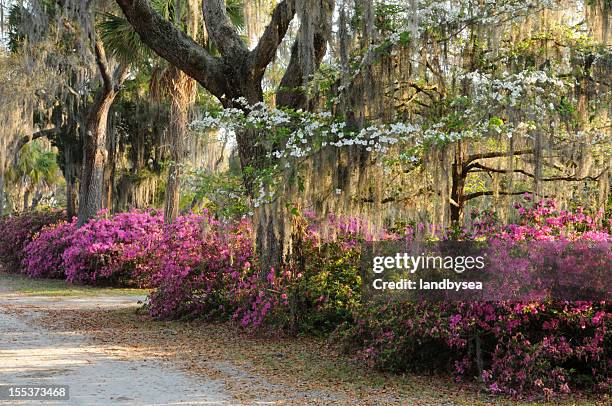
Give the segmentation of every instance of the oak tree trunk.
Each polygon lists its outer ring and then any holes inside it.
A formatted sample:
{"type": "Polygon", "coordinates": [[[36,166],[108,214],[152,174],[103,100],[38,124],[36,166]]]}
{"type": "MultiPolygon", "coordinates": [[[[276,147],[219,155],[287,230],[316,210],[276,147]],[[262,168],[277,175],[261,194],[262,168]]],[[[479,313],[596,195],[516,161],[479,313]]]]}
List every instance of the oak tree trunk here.
{"type": "Polygon", "coordinates": [[[456,162],[453,165],[451,194],[450,211],[451,223],[454,225],[458,224],[462,221],[465,203],[464,198],[465,180],[465,175],[462,171],[461,165],[456,162]]]}
{"type": "Polygon", "coordinates": [[[105,189],[104,182],[104,172],[108,154],[107,149],[107,130],[108,114],[113,103],[127,74],[127,68],[119,65],[112,76],[109,71],[104,50],[100,41],[95,43],[96,59],[102,78],[102,86],[97,93],[89,112],[85,130],[83,166],[80,185],[78,219],[78,226],[82,225],[92,218],[102,209],[105,189]]]}
{"type": "Polygon", "coordinates": [[[4,171],[0,170],[0,216],[2,216],[4,212],[5,197],[4,188],[4,171]]]}
{"type": "Polygon", "coordinates": [[[29,206],[29,202],[30,192],[28,188],[26,188],[24,192],[23,199],[23,210],[24,212],[28,210],[29,206]]]}
{"type": "Polygon", "coordinates": [[[465,160],[464,153],[464,147],[460,141],[456,147],[454,161],[452,165],[452,179],[450,199],[450,212],[451,224],[456,225],[460,224],[463,219],[464,208],[465,204],[465,184],[468,173],[466,166],[464,164],[465,160]]]}
{"type": "Polygon", "coordinates": [[[82,141],[77,128],[76,123],[73,125],[67,126],[66,131],[61,131],[58,137],[61,146],[60,150],[63,157],[63,173],[66,183],[66,211],[68,222],[77,216],[78,198],[78,187],[80,175],[80,171],[82,168],[83,148],[82,141]]]}
{"type": "Polygon", "coordinates": [[[104,194],[104,170],[107,158],[106,142],[108,113],[116,95],[115,91],[105,92],[104,91],[99,93],[97,98],[91,108],[91,112],[87,122],[84,147],[84,153],[80,195],[79,203],[78,224],[81,225],[93,217],[102,209],[104,194]]]}

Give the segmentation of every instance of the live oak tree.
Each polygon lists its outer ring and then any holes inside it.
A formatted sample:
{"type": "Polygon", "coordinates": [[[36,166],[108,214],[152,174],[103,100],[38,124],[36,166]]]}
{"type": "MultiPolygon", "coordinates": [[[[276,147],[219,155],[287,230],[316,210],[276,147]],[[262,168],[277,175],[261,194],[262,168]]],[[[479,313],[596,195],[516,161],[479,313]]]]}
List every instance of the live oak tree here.
{"type": "MultiPolygon", "coordinates": [[[[273,61],[277,49],[284,37],[297,9],[294,1],[284,0],[275,7],[269,24],[264,31],[257,45],[253,50],[249,50],[245,42],[227,16],[224,0],[203,1],[203,15],[208,35],[219,51],[220,56],[213,56],[203,47],[154,11],[148,1],[117,0],[127,19],[148,46],[159,55],[192,77],[220,101],[224,107],[243,107],[235,101],[243,97],[250,105],[263,101],[262,80],[267,66],[273,61]]],[[[298,35],[292,50],[290,62],[277,93],[277,106],[297,109],[306,107],[306,95],[299,89],[320,63],[325,52],[331,28],[330,23],[333,1],[318,2],[304,2],[309,14],[321,9],[323,16],[311,27],[301,27],[304,31],[309,30],[308,35],[298,35]],[[310,67],[310,72],[302,70],[303,66],[310,67]]],[[[238,148],[243,168],[256,165],[261,149],[257,148],[258,135],[248,132],[237,135],[238,148]]]]}
{"type": "MultiPolygon", "coordinates": [[[[169,100],[170,107],[167,136],[170,159],[164,199],[164,220],[170,224],[179,214],[181,174],[185,156],[187,152],[185,146],[188,122],[198,89],[194,80],[174,65],[154,63],[163,67],[154,70],[159,73],[151,75],[149,85],[151,96],[155,101],[169,100]]],[[[151,58],[147,45],[140,41],[129,23],[122,17],[107,13],[98,27],[103,40],[115,55],[125,63],[138,65],[151,58]]],[[[165,1],[154,3],[155,11],[191,37],[196,39],[213,56],[216,50],[205,35],[201,33],[200,2],[190,0],[181,2],[165,1]]],[[[237,27],[243,26],[242,3],[236,0],[226,2],[226,10],[232,24],[237,27]]]]}
{"type": "Polygon", "coordinates": [[[14,150],[17,154],[27,142],[40,137],[46,137],[60,147],[66,181],[66,194],[68,217],[76,213],[76,178],[80,177],[78,216],[80,225],[92,217],[103,207],[106,188],[104,178],[105,167],[107,163],[108,113],[127,75],[127,66],[113,63],[107,59],[103,44],[96,36],[90,3],[77,7],[62,0],[37,2],[29,7],[15,5],[11,10],[12,21],[9,42],[11,50],[16,53],[23,51],[26,56],[33,49],[33,64],[54,73],[56,81],[46,89],[40,89],[39,99],[49,99],[44,106],[39,100],[37,108],[32,108],[32,116],[43,118],[31,120],[42,130],[21,137],[15,142],[14,150]],[[54,26],[48,22],[65,11],[62,25],[54,26]],[[93,90],[93,94],[83,89],[93,90]],[[82,168],[74,168],[82,164],[82,168]],[[53,42],[56,46],[50,47],[53,42]]]}
{"type": "Polygon", "coordinates": [[[78,122],[84,121],[87,94],[77,92],[73,89],[82,89],[80,80],[87,77],[87,57],[75,54],[72,50],[76,48],[73,32],[74,26],[65,21],[62,31],[53,26],[45,27],[46,23],[58,14],[53,2],[46,2],[36,9],[31,5],[11,3],[5,16],[7,40],[6,59],[14,73],[2,78],[3,90],[8,90],[8,95],[0,90],[3,108],[0,117],[0,125],[2,129],[3,151],[2,175],[18,161],[21,154],[28,150],[21,150],[29,142],[43,137],[59,148],[59,163],[66,181],[67,213],[71,216],[76,214],[77,179],[82,161],[82,150],[78,133],[78,122]],[[9,118],[3,119],[3,115],[9,118]]]}
{"type": "MultiPolygon", "coordinates": [[[[270,21],[254,49],[250,50],[228,17],[224,0],[207,0],[202,3],[203,18],[208,36],[219,52],[219,56],[214,56],[190,37],[155,12],[148,0],[116,0],[126,17],[144,42],[157,54],[193,78],[219,100],[224,108],[243,107],[236,101],[243,98],[251,106],[263,101],[262,80],[267,67],[274,59],[278,48],[286,34],[290,23],[299,11],[301,23],[286,71],[277,90],[276,101],[278,106],[296,109],[308,108],[308,99],[302,87],[319,66],[327,48],[327,42],[331,32],[331,18],[334,6],[333,0],[297,2],[292,0],[282,0],[273,10],[270,21]]],[[[262,167],[265,157],[265,150],[261,145],[263,133],[251,129],[236,134],[238,154],[244,175],[244,182],[248,192],[253,194],[255,187],[253,173],[262,167]]],[[[265,226],[258,233],[258,247],[264,263],[275,264],[280,256],[282,236],[276,235],[272,230],[279,230],[270,223],[281,220],[277,214],[261,212],[263,216],[268,218],[258,223],[271,226],[264,231],[265,226]]]]}

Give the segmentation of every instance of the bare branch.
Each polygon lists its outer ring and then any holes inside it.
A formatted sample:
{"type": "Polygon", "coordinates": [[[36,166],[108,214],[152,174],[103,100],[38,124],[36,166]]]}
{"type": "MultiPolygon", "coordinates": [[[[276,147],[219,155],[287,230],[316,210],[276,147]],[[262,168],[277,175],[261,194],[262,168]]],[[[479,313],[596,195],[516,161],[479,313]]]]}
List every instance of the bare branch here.
{"type": "Polygon", "coordinates": [[[503,173],[520,173],[533,178],[534,176],[533,174],[529,173],[524,170],[520,169],[499,169],[488,167],[477,162],[469,165],[464,169],[464,174],[471,172],[475,169],[481,169],[486,172],[503,173]]]}
{"type": "Polygon", "coordinates": [[[34,140],[45,137],[49,138],[49,139],[66,130],[65,126],[60,127],[54,127],[49,129],[41,130],[30,135],[24,136],[18,140],[15,145],[15,151],[19,151],[22,148],[28,143],[34,140]]]}
{"type": "Polygon", "coordinates": [[[278,47],[282,41],[286,33],[290,23],[294,16],[296,11],[294,0],[282,0],[275,8],[272,14],[271,20],[262,35],[257,45],[250,55],[250,59],[251,65],[255,79],[259,80],[262,78],[266,68],[270,62],[274,59],[278,47]]]}
{"type": "Polygon", "coordinates": [[[521,150],[515,151],[510,154],[509,152],[505,151],[500,151],[484,153],[470,155],[464,163],[464,167],[466,167],[472,162],[476,160],[483,159],[488,159],[508,156],[509,155],[515,156],[522,155],[531,154],[534,152],[532,148],[528,150],[521,150]]]}
{"type": "Polygon", "coordinates": [[[528,193],[533,193],[529,191],[518,191],[514,192],[504,191],[500,191],[496,193],[493,191],[479,191],[481,192],[476,192],[469,194],[463,196],[463,200],[464,202],[478,197],[485,196],[489,196],[497,194],[500,195],[522,195],[528,193]]]}
{"type": "MultiPolygon", "coordinates": [[[[531,178],[535,178],[535,175],[524,170],[520,169],[499,169],[488,167],[479,163],[474,163],[465,168],[467,169],[466,173],[470,172],[472,169],[477,168],[487,172],[500,173],[520,173],[531,178]]],[[[577,177],[575,175],[567,176],[562,176],[543,178],[539,180],[544,181],[595,181],[599,179],[609,168],[605,168],[602,172],[595,176],[591,176],[577,177]]]]}
{"type": "Polygon", "coordinates": [[[578,178],[579,177],[571,176],[563,176],[546,178],[540,179],[543,181],[597,181],[608,169],[609,168],[605,168],[602,172],[595,176],[586,176],[578,178]]]}
{"type": "MultiPolygon", "coordinates": [[[[381,204],[400,202],[407,200],[409,198],[402,198],[389,196],[389,197],[382,198],[380,201],[381,204]]],[[[378,201],[373,198],[369,197],[371,198],[363,198],[358,201],[361,203],[375,203],[378,201]]]]}

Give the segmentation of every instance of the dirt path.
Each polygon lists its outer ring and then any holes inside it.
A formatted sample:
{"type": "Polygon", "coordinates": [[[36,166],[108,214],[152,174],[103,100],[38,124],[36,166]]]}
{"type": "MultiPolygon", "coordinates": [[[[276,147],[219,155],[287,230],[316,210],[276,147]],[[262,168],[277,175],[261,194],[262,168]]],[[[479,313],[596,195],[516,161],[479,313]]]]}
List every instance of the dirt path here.
{"type": "Polygon", "coordinates": [[[45,404],[88,405],[177,405],[226,404],[234,403],[221,381],[197,378],[154,361],[140,360],[128,360],[109,356],[107,347],[91,344],[83,334],[51,331],[24,320],[37,318],[37,310],[29,310],[17,316],[15,311],[33,305],[57,309],[120,308],[136,306],[141,297],[120,296],[116,297],[20,297],[16,295],[3,295],[0,301],[0,383],[11,385],[36,385],[65,384],[70,386],[70,399],[66,401],[45,402],[37,401],[0,401],[0,404],[38,405],[45,404]]]}
{"type": "Polygon", "coordinates": [[[0,274],[0,385],[70,385],[70,397],[69,401],[14,401],[0,400],[0,405],[169,405],[333,404],[347,404],[346,399],[339,395],[317,390],[304,390],[288,385],[269,382],[266,378],[240,367],[229,358],[212,356],[215,348],[225,348],[224,340],[212,344],[213,350],[198,352],[197,359],[203,364],[194,369],[191,339],[197,340],[198,333],[186,334],[177,332],[151,320],[140,312],[136,315],[146,297],[141,295],[86,290],[73,292],[65,297],[58,283],[31,281],[21,277],[0,274]],[[136,325],[125,323],[123,318],[133,321],[136,316],[146,318],[142,324],[136,320],[136,325]],[[154,338],[161,334],[165,341],[156,343],[154,338]]]}

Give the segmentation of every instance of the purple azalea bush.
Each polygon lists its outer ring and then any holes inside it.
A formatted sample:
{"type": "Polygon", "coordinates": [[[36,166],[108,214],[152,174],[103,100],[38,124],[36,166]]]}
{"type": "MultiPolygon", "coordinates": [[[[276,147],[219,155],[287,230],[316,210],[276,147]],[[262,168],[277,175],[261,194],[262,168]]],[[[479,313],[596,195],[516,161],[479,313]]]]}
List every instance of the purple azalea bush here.
{"type": "Polygon", "coordinates": [[[59,222],[65,217],[65,213],[60,211],[54,211],[46,210],[44,211],[27,212],[16,215],[4,217],[0,218],[0,263],[7,268],[8,272],[18,272],[25,254],[24,250],[26,246],[36,235],[45,226],[59,222]]]}
{"type": "Polygon", "coordinates": [[[148,302],[149,311],[154,316],[160,318],[211,317],[217,314],[227,314],[236,308],[239,297],[238,293],[240,282],[254,272],[251,265],[253,260],[253,242],[249,225],[245,222],[232,225],[221,223],[206,212],[200,215],[192,214],[181,216],[164,229],[159,244],[147,263],[155,291],[151,293],[148,302]]]}
{"type": "Polygon", "coordinates": [[[450,371],[458,381],[475,377],[486,385],[488,391],[516,397],[542,397],[547,398],[583,389],[606,393],[612,389],[610,373],[612,366],[612,306],[606,300],[576,301],[563,300],[563,289],[552,297],[549,291],[539,292],[537,284],[549,270],[554,270],[559,284],[574,287],[609,289],[609,272],[612,262],[610,225],[601,212],[592,218],[579,209],[575,212],[558,210],[554,201],[547,200],[528,205],[516,205],[521,220],[516,224],[498,225],[489,213],[478,213],[471,227],[460,231],[464,239],[486,239],[490,245],[491,271],[505,278],[504,293],[526,286],[540,294],[536,300],[523,294],[516,300],[495,300],[468,302],[393,301],[361,306],[356,310],[354,320],[341,327],[336,333],[338,339],[358,358],[378,368],[398,372],[414,370],[450,371]]]}
{"type": "Polygon", "coordinates": [[[105,216],[103,212],[98,216],[79,228],[75,229],[70,246],[62,253],[63,267],[67,281],[89,284],[98,284],[133,287],[149,287],[151,274],[147,266],[149,258],[155,252],[162,237],[163,219],[162,214],[154,211],[141,211],[133,210],[111,216],[105,216]]]}
{"type": "Polygon", "coordinates": [[[611,383],[609,373],[611,359],[610,342],[610,305],[605,303],[571,302],[502,302],[438,303],[393,301],[360,309],[354,323],[343,327],[337,334],[347,350],[363,361],[377,368],[396,372],[413,371],[447,371],[453,373],[457,381],[475,377],[483,382],[492,393],[503,393],[514,397],[523,396],[549,397],[579,389],[609,392],[611,383]]]}
{"type": "Polygon", "coordinates": [[[23,273],[32,278],[65,278],[63,254],[73,243],[76,230],[76,217],[70,222],[64,221],[46,226],[24,247],[24,257],[21,263],[23,273]]]}

